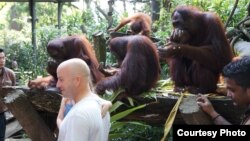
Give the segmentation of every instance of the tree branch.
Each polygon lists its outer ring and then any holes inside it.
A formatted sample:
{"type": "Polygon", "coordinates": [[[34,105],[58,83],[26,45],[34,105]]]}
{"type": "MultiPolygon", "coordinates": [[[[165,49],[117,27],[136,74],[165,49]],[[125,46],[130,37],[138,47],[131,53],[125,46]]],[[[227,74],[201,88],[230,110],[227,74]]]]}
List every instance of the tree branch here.
{"type": "Polygon", "coordinates": [[[225,25],[225,30],[226,28],[227,27],[229,23],[232,18],[232,16],[233,16],[238,4],[238,1],[240,0],[236,0],[234,4],[234,6],[230,14],[228,19],[227,20],[226,24],[225,25]]]}

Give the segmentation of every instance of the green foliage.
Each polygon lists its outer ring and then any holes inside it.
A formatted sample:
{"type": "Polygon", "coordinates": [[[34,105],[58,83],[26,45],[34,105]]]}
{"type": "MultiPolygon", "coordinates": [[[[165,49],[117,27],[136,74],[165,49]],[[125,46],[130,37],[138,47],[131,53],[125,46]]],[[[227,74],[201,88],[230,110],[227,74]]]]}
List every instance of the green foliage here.
{"type": "Polygon", "coordinates": [[[6,6],[6,2],[1,2],[0,5],[0,9],[1,11],[3,7],[6,6]]]}
{"type": "Polygon", "coordinates": [[[159,39],[160,39],[160,45],[164,45],[166,41],[166,37],[168,37],[170,35],[172,27],[170,19],[171,19],[171,13],[169,13],[164,9],[162,8],[160,12],[160,16],[159,20],[154,22],[153,25],[153,30],[157,32],[154,32],[154,36],[159,39]]]}
{"type": "MultiPolygon", "coordinates": [[[[55,26],[44,26],[40,28],[37,31],[37,39],[40,39],[37,42],[37,46],[38,46],[44,49],[43,51],[46,53],[46,47],[49,41],[56,38],[60,36],[60,34],[58,33],[60,33],[59,29],[54,27],[55,26]]],[[[65,28],[61,29],[61,36],[62,36],[66,35],[64,34],[67,33],[65,28]]]]}
{"type": "Polygon", "coordinates": [[[161,79],[165,79],[169,78],[169,74],[166,72],[169,72],[169,66],[164,62],[162,63],[161,64],[161,79]]]}
{"type": "Polygon", "coordinates": [[[36,29],[37,47],[35,51],[31,44],[31,24],[27,17],[29,15],[28,11],[28,7],[27,3],[14,3],[11,5],[9,5],[10,9],[8,15],[15,13],[14,19],[9,19],[10,16],[6,16],[7,23],[1,21],[0,24],[0,41],[0,47],[5,49],[8,58],[7,63],[9,68],[11,63],[14,58],[17,60],[19,67],[18,74],[20,79],[20,84],[25,84],[29,79],[33,79],[39,75],[46,76],[47,74],[45,69],[47,64],[48,56],[47,57],[46,47],[49,41],[60,36],[75,34],[82,34],[81,27],[83,20],[87,23],[89,28],[88,37],[91,37],[91,33],[97,30],[93,19],[93,13],[90,11],[83,12],[64,4],[64,11],[62,17],[62,26],[61,31],[58,30],[57,25],[57,11],[56,4],[52,3],[51,4],[43,3],[36,3],[37,8],[36,11],[38,20],[36,25],[36,29]],[[20,31],[11,30],[6,28],[14,21],[16,21],[18,25],[22,27],[20,31]],[[27,75],[27,71],[32,73],[31,75],[27,75]],[[88,19],[92,19],[93,21],[87,20],[88,19]],[[36,56],[34,55],[36,52],[36,56]]]}
{"type": "MultiPolygon", "coordinates": [[[[57,15],[57,3],[36,3],[37,22],[36,25],[37,41],[36,58],[34,58],[34,51],[31,44],[31,27],[28,5],[27,3],[4,3],[0,2],[0,8],[1,13],[0,18],[0,47],[6,49],[8,67],[10,67],[11,61],[16,58],[19,66],[18,73],[20,81],[20,85],[26,84],[28,80],[33,79],[39,75],[47,76],[46,68],[48,57],[46,50],[46,47],[49,41],[57,37],[75,34],[85,34],[90,41],[92,40],[92,34],[98,31],[102,31],[107,38],[108,36],[107,30],[108,22],[101,13],[95,9],[81,10],[77,9],[70,4],[66,4],[63,6],[62,23],[61,31],[58,30],[57,15]],[[22,29],[20,31],[10,30],[11,24],[14,23],[22,29]]],[[[113,100],[120,94],[122,90],[116,92],[107,92],[104,98],[113,101],[113,105],[110,111],[112,115],[112,125],[110,135],[111,141],[136,141],[145,140],[156,141],[160,140],[163,133],[163,127],[153,127],[140,122],[129,121],[127,122],[122,122],[119,120],[136,110],[146,107],[143,105],[138,105],[132,98],[128,98],[128,102],[126,103],[119,101],[114,102],[113,100]],[[125,110],[120,110],[125,107],[125,110]]],[[[160,39],[159,47],[164,45],[172,30],[171,19],[171,13],[177,5],[190,5],[197,6],[207,11],[216,12],[221,18],[224,23],[225,23],[234,5],[234,0],[178,0],[174,1],[171,1],[171,7],[170,12],[166,11],[163,7],[160,11],[160,19],[153,24],[153,36],[160,39]]],[[[229,25],[229,27],[234,27],[246,14],[246,7],[249,0],[240,0],[232,20],[229,25]]],[[[129,13],[124,13],[120,15],[114,10],[113,19],[113,27],[115,27],[123,17],[127,17],[129,13]]],[[[167,81],[159,81],[157,86],[154,90],[164,89],[166,90],[173,86],[167,81]]],[[[164,62],[162,65],[161,78],[166,80],[169,76],[168,73],[168,66],[164,62]]],[[[106,64],[113,65],[116,61],[114,56],[108,51],[106,64]]],[[[152,98],[156,99],[156,92],[152,91],[142,94],[143,98],[152,98]]],[[[139,11],[149,13],[151,5],[147,4],[139,11]]],[[[120,30],[122,32],[126,32],[128,28],[128,25],[120,30]]]]}
{"type": "Polygon", "coordinates": [[[26,84],[29,79],[33,79],[37,76],[39,75],[46,76],[47,74],[46,69],[48,57],[46,49],[47,43],[51,40],[58,36],[59,31],[58,30],[58,29],[52,26],[45,26],[37,30],[37,47],[35,51],[36,52],[36,56],[34,56],[34,50],[31,44],[30,26],[24,26],[22,31],[8,30],[4,30],[0,31],[0,36],[2,40],[2,44],[0,44],[0,47],[4,48],[6,50],[7,62],[7,67],[12,67],[10,65],[13,59],[16,59],[18,64],[19,69],[16,71],[21,73],[20,76],[20,84],[26,84]],[[31,75],[27,75],[27,72],[32,72],[31,75]],[[35,65],[38,64],[40,65],[35,65]]]}
{"type": "MultiPolygon", "coordinates": [[[[121,133],[117,134],[110,134],[110,136],[109,136],[111,141],[159,141],[161,138],[163,134],[163,127],[144,125],[143,125],[136,123],[133,124],[124,122],[122,128],[116,128],[116,131],[121,133]]],[[[169,141],[171,141],[170,139],[169,141]]]]}
{"type": "Polygon", "coordinates": [[[66,27],[68,35],[80,34],[82,33],[81,28],[80,28],[83,23],[82,22],[82,12],[79,10],[74,10],[70,8],[69,10],[71,11],[67,13],[71,13],[66,15],[65,13],[64,17],[65,17],[62,22],[63,22],[63,27],[66,27]]]}
{"type": "Polygon", "coordinates": [[[117,62],[115,57],[112,53],[108,52],[106,52],[106,64],[113,66],[116,62],[117,62]]]}
{"type": "Polygon", "coordinates": [[[147,105],[145,104],[137,106],[134,106],[134,103],[132,98],[128,98],[130,105],[124,103],[120,101],[118,101],[114,100],[121,94],[125,91],[121,89],[114,92],[110,91],[106,91],[106,92],[103,96],[103,98],[112,102],[113,104],[110,110],[111,115],[111,126],[109,136],[109,140],[114,141],[142,141],[146,140],[153,141],[158,141],[162,135],[163,133],[163,129],[158,127],[153,127],[144,123],[140,122],[132,121],[119,121],[123,118],[135,111],[143,108],[147,105]],[[125,106],[125,111],[120,109],[124,109],[125,106]]]}
{"type": "MultiPolygon", "coordinates": [[[[38,29],[41,27],[51,25],[55,25],[53,26],[57,25],[57,3],[36,3],[36,13],[38,21],[37,20],[37,25],[36,25],[38,29]]],[[[64,6],[63,9],[63,13],[67,12],[66,11],[64,6]]],[[[24,13],[26,13],[25,11],[24,13]]],[[[62,16],[64,16],[63,14],[62,16]]]]}
{"type": "MultiPolygon", "coordinates": [[[[227,21],[229,15],[233,8],[235,1],[236,0],[209,0],[211,1],[203,0],[184,0],[183,2],[188,5],[191,5],[199,7],[204,10],[207,11],[211,11],[217,13],[217,15],[221,18],[224,23],[227,21]]],[[[249,0],[240,0],[237,7],[231,23],[230,23],[229,27],[233,27],[238,22],[245,16],[246,16],[246,7],[249,2],[249,0]]]]}
{"type": "Polygon", "coordinates": [[[29,38],[25,37],[19,32],[12,30],[7,32],[3,32],[4,43],[6,43],[1,47],[6,50],[7,62],[8,67],[12,67],[10,65],[13,59],[16,59],[18,63],[19,70],[16,71],[21,72],[21,83],[19,84],[23,84],[27,82],[27,79],[32,79],[31,75],[32,76],[41,75],[46,75],[46,71],[45,71],[47,60],[47,54],[45,50],[46,49],[39,46],[38,47],[36,51],[37,55],[37,58],[35,59],[34,52],[32,45],[30,43],[30,36],[29,38]],[[26,71],[29,71],[33,73],[30,75],[25,75],[26,71]],[[39,65],[34,64],[34,60],[36,60],[39,65]],[[24,77],[28,76],[27,77],[27,78],[24,77]]]}
{"type": "Polygon", "coordinates": [[[145,105],[147,104],[143,104],[143,105],[138,106],[124,111],[114,115],[111,117],[111,122],[114,122],[119,120],[125,117],[135,111],[139,109],[141,109],[147,106],[145,105]]]}
{"type": "MultiPolygon", "coordinates": [[[[172,8],[171,6],[170,12],[168,12],[163,8],[161,8],[160,15],[160,19],[154,23],[153,28],[156,32],[154,32],[154,34],[157,38],[161,39],[161,45],[165,43],[166,40],[170,35],[172,27],[171,23],[171,14],[175,7],[179,5],[190,5],[198,7],[206,11],[208,11],[215,12],[222,20],[224,24],[227,20],[234,5],[234,0],[185,0],[180,0],[171,2],[172,4],[172,8]]],[[[249,3],[249,0],[240,0],[237,7],[234,15],[231,22],[230,21],[229,27],[233,27],[241,20],[245,17],[247,12],[246,11],[247,4],[249,3]]]]}

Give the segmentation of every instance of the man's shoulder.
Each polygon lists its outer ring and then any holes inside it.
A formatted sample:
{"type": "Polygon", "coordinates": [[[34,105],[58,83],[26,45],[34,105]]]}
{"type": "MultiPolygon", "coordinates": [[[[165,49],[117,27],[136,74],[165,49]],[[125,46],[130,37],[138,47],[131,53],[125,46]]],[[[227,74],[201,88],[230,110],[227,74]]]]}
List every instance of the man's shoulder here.
{"type": "Polygon", "coordinates": [[[14,71],[9,68],[5,67],[4,68],[6,73],[8,73],[14,75],[15,74],[14,71]]]}
{"type": "Polygon", "coordinates": [[[81,101],[76,105],[75,104],[76,108],[75,106],[75,112],[81,114],[79,115],[86,114],[95,114],[100,113],[101,110],[99,105],[97,101],[94,99],[85,99],[81,101]]]}
{"type": "Polygon", "coordinates": [[[84,99],[80,101],[79,100],[79,105],[80,105],[87,108],[88,107],[89,108],[90,107],[94,107],[94,108],[98,107],[99,104],[95,97],[88,97],[84,99]]]}

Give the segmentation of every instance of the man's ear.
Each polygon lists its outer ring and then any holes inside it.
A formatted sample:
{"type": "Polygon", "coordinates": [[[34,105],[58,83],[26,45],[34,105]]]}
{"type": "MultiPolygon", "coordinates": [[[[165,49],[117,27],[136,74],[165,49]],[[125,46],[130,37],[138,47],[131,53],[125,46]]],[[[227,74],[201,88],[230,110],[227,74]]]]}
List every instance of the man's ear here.
{"type": "Polygon", "coordinates": [[[75,86],[78,86],[80,83],[81,79],[78,75],[76,78],[75,76],[74,82],[75,86]]]}

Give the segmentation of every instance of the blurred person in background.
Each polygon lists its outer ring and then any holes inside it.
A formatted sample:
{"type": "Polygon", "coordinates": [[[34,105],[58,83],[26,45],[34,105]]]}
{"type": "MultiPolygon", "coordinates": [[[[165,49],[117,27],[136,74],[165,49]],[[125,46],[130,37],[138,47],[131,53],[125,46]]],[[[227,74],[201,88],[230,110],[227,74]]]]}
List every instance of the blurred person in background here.
{"type": "MultiPolygon", "coordinates": [[[[6,58],[5,53],[3,49],[0,49],[0,87],[2,88],[4,86],[14,86],[16,82],[16,80],[14,72],[10,69],[6,67],[5,68],[6,58]]],[[[5,139],[6,122],[5,114],[4,113],[7,109],[1,99],[0,102],[0,141],[4,141],[5,139]]]]}

